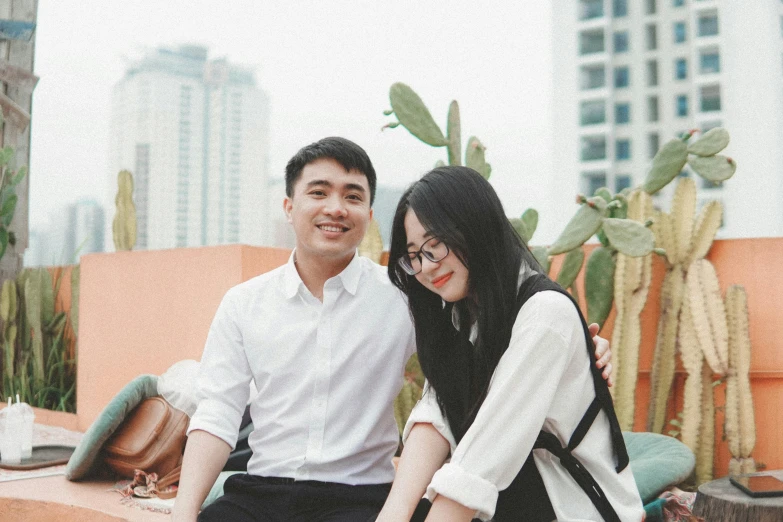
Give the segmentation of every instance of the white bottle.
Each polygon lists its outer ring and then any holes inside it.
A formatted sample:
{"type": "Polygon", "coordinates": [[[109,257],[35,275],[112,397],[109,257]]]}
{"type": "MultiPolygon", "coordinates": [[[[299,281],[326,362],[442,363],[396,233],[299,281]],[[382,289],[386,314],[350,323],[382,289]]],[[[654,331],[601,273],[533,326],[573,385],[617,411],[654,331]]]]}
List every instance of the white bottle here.
{"type": "Polygon", "coordinates": [[[5,427],[3,441],[2,454],[0,454],[0,461],[4,464],[9,464],[11,465],[20,464],[21,460],[21,434],[23,426],[23,420],[20,412],[13,403],[9,396],[5,419],[5,427]]]}
{"type": "Polygon", "coordinates": [[[21,403],[19,394],[16,395],[16,408],[21,415],[23,420],[21,436],[21,459],[28,459],[32,457],[32,450],[33,430],[35,414],[32,408],[26,403],[21,403]]]}

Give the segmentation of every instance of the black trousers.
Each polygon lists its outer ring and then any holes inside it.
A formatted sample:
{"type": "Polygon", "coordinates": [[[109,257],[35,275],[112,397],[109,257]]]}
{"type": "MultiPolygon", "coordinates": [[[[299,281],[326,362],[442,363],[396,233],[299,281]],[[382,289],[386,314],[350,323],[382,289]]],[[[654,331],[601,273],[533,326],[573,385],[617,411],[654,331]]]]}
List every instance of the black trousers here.
{"type": "Polygon", "coordinates": [[[199,522],[361,522],[374,521],[388,496],[391,484],[350,486],[343,484],[313,481],[295,481],[291,479],[262,477],[245,474],[237,474],[228,478],[224,485],[224,495],[201,512],[198,518],[199,522]]]}

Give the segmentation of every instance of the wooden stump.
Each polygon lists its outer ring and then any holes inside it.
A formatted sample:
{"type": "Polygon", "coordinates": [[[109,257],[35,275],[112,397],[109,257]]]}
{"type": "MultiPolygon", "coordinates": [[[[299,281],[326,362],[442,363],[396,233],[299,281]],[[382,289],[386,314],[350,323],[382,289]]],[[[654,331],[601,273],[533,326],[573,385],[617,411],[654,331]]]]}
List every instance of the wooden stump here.
{"type": "MultiPolygon", "coordinates": [[[[779,522],[783,520],[783,497],[754,498],[746,494],[731,483],[728,477],[702,484],[699,488],[693,508],[693,514],[703,518],[706,522],[779,522]]],[[[772,475],[783,480],[783,471],[772,471],[758,474],[756,475],[772,475]]]]}

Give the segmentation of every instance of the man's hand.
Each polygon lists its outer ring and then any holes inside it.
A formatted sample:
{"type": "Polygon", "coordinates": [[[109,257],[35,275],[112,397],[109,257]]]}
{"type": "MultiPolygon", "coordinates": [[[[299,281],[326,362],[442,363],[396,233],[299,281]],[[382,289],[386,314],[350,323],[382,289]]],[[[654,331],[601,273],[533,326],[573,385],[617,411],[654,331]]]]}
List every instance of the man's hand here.
{"type": "Polygon", "coordinates": [[[602,376],[607,382],[608,386],[613,386],[613,381],[611,375],[612,369],[610,344],[607,340],[599,336],[598,333],[600,326],[596,323],[591,323],[588,328],[596,349],[595,348],[596,368],[603,369],[602,376]]]}

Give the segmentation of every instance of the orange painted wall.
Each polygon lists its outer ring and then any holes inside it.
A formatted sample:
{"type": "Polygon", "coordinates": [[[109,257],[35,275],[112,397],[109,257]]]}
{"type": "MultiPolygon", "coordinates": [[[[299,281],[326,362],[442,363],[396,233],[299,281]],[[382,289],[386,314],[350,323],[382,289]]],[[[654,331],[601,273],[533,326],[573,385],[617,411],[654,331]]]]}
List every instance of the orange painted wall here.
{"type": "Polygon", "coordinates": [[[210,323],[223,296],[230,287],[285,263],[290,255],[290,250],[231,245],[227,246],[85,255],[81,259],[80,313],[80,329],[77,381],[77,413],[80,429],[86,429],[112,397],[128,382],[139,374],[150,373],[159,375],[175,362],[185,359],[200,359],[210,323]]]}
{"type": "MultiPolygon", "coordinates": [[[[82,257],[77,409],[79,429],[86,429],[105,405],[122,386],[140,373],[160,374],[174,362],[188,358],[199,359],[212,317],[225,291],[232,286],[284,263],[290,254],[289,250],[235,246],[87,255],[82,257]]],[[[778,315],[783,306],[783,279],[775,271],[778,260],[783,258],[783,238],[716,241],[708,257],[716,267],[723,291],[732,284],[743,284],[748,292],[752,349],[751,383],[754,395],[757,430],[756,459],[772,469],[783,468],[783,445],[779,442],[783,429],[783,340],[777,335],[778,315]]],[[[642,315],[642,336],[634,429],[641,432],[645,429],[650,375],[659,311],[660,287],[665,269],[663,262],[654,256],[652,282],[646,307],[642,315]]],[[[715,476],[725,475],[729,458],[727,446],[723,440],[722,415],[719,411],[716,426],[715,476]]],[[[684,375],[681,371],[676,377],[674,398],[669,417],[681,409],[684,375]]],[[[611,339],[614,311],[601,333],[611,339]]],[[[718,387],[716,405],[723,406],[723,387],[718,387]]],[[[556,275],[561,260],[556,258],[552,271],[556,275]]],[[[62,296],[70,298],[69,286],[62,296]]],[[[587,245],[587,255],[596,246],[587,245]]]]}

